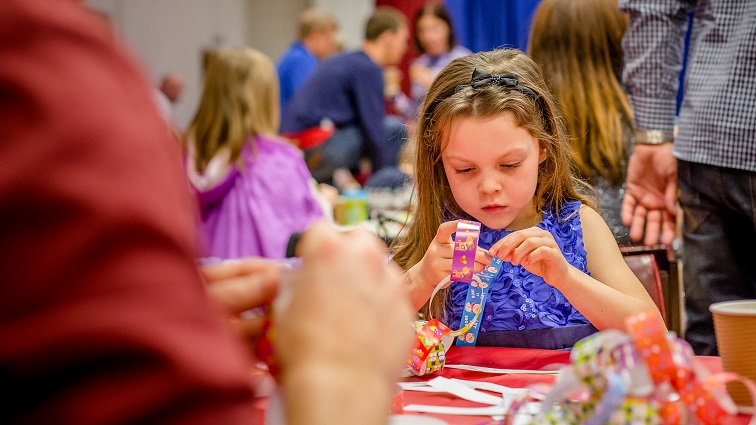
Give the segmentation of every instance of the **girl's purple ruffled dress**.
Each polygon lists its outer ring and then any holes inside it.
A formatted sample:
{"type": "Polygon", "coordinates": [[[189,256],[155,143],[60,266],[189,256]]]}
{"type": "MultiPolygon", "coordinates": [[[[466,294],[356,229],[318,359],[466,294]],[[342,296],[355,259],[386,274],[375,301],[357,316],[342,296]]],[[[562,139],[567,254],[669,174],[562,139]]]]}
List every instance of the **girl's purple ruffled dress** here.
{"type": "MultiPolygon", "coordinates": [[[[480,318],[482,324],[476,345],[501,346],[527,348],[562,349],[569,348],[576,342],[598,330],[569,302],[561,292],[544,281],[540,276],[530,273],[523,267],[504,262],[499,272],[491,281],[484,308],[480,318]]],[[[586,253],[583,243],[583,233],[579,215],[580,201],[566,202],[558,214],[551,208],[545,208],[543,218],[537,227],[547,230],[552,234],[568,262],[583,272],[588,273],[586,266],[586,253]]],[[[450,287],[448,315],[452,329],[460,323],[467,294],[467,283],[454,282],[450,287]]],[[[487,249],[511,232],[482,227],[479,246],[487,249]]]]}

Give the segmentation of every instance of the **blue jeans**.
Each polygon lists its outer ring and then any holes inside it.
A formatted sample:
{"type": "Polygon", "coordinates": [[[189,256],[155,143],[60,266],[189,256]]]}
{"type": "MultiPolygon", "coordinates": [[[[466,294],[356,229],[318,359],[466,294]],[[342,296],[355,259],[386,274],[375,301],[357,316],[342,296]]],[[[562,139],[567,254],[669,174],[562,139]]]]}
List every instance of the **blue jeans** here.
{"type": "MultiPolygon", "coordinates": [[[[321,145],[305,151],[305,159],[314,178],[320,183],[331,183],[333,171],[339,168],[345,168],[354,171],[358,170],[361,157],[370,155],[370,149],[359,126],[352,124],[339,127],[333,135],[321,145]]],[[[400,150],[407,136],[404,124],[394,116],[388,116],[383,120],[384,134],[386,138],[382,143],[381,150],[375,154],[381,157],[371,157],[375,171],[380,168],[390,166],[396,166],[398,162],[397,158],[400,150]]]]}
{"type": "Polygon", "coordinates": [[[685,311],[687,318],[685,338],[692,346],[697,355],[718,355],[712,316],[708,308],[712,303],[737,299],[756,298],[756,215],[756,173],[752,172],[683,161],[678,161],[678,180],[680,192],[680,203],[684,214],[683,223],[683,282],[685,311]]]}

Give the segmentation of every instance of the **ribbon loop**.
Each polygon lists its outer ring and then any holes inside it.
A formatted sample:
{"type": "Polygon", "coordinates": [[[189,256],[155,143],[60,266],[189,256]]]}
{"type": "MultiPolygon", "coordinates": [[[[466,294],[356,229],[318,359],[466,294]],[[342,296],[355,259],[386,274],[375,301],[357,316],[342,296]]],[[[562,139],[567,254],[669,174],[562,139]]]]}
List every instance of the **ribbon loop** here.
{"type": "Polygon", "coordinates": [[[514,88],[518,86],[518,79],[516,75],[510,73],[504,74],[492,74],[475,68],[472,75],[470,85],[474,88],[478,88],[493,84],[495,84],[510,88],[514,88]]]}
{"type": "MultiPolygon", "coordinates": [[[[437,319],[431,318],[427,321],[416,321],[414,325],[416,330],[416,338],[412,354],[408,361],[411,372],[417,375],[423,375],[435,372],[442,369],[445,363],[445,344],[442,340],[464,335],[477,323],[482,310],[482,300],[472,316],[464,323],[461,329],[453,331],[437,319]]],[[[458,220],[454,241],[454,249],[450,276],[438,283],[429,300],[429,307],[438,291],[451,281],[469,283],[473,287],[479,288],[481,280],[479,276],[474,273],[475,257],[478,245],[478,239],[481,226],[479,222],[464,220],[458,220]]]]}
{"type": "MultiPolygon", "coordinates": [[[[545,396],[539,414],[526,424],[555,423],[577,425],[607,424],[612,425],[636,424],[677,425],[691,423],[706,425],[721,424],[726,416],[738,413],[734,404],[724,389],[724,384],[733,381],[743,382],[756,400],[756,384],[744,377],[726,372],[711,375],[697,363],[689,344],[667,331],[657,314],[641,313],[627,319],[628,334],[610,330],[592,335],[578,342],[572,349],[570,366],[563,367],[557,380],[545,396]]],[[[511,407],[505,423],[509,425],[522,404],[522,400],[511,407]]],[[[756,418],[752,418],[750,424],[756,425],[756,418]]]]}

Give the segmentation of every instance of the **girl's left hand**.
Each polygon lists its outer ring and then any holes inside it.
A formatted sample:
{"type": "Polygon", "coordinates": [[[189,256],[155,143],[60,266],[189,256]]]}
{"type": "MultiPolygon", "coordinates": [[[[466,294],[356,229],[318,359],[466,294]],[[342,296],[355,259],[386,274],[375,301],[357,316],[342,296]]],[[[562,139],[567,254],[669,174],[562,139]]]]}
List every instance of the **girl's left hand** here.
{"type": "Polygon", "coordinates": [[[493,245],[489,250],[489,255],[497,257],[514,265],[521,265],[530,272],[540,276],[548,283],[558,289],[568,276],[569,266],[552,234],[545,230],[536,227],[532,227],[511,233],[493,245]]]}

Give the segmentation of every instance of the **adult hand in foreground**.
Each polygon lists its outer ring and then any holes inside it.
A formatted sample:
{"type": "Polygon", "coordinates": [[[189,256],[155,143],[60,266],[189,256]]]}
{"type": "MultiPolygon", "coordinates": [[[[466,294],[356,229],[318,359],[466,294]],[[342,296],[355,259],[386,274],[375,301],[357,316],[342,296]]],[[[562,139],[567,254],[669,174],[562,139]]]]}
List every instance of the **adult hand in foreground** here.
{"type": "Polygon", "coordinates": [[[240,333],[253,353],[267,316],[267,308],[272,302],[278,293],[282,269],[287,266],[281,263],[263,259],[245,259],[243,260],[232,260],[202,267],[201,271],[208,285],[208,291],[212,299],[231,315],[231,326],[240,333]]]}
{"type": "Polygon", "coordinates": [[[402,287],[400,268],[386,261],[386,247],[375,235],[360,231],[337,232],[329,224],[317,223],[304,233],[297,249],[302,258],[302,265],[291,274],[289,281],[283,285],[279,299],[275,304],[276,354],[282,372],[281,379],[288,420],[292,424],[385,424],[389,413],[389,402],[393,383],[401,369],[405,367],[414,333],[411,328],[413,314],[407,296],[402,287]]]}

